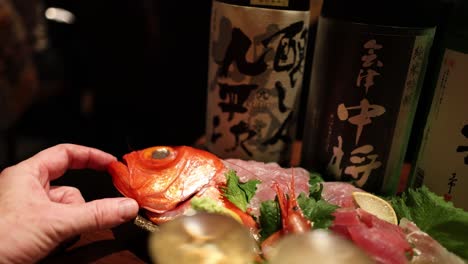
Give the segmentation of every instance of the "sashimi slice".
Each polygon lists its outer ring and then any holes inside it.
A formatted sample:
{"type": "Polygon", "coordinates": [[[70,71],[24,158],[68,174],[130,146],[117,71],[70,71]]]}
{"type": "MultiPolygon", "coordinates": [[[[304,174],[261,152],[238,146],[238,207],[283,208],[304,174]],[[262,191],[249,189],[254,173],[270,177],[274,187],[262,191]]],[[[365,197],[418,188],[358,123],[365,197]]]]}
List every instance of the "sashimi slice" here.
{"type": "Polygon", "coordinates": [[[402,264],[409,263],[408,256],[411,256],[412,252],[411,244],[409,244],[403,231],[399,226],[392,224],[380,219],[373,215],[361,209],[345,208],[336,210],[334,214],[335,218],[334,222],[330,229],[335,232],[354,242],[358,246],[364,250],[368,254],[378,263],[383,264],[402,264]]]}
{"type": "Polygon", "coordinates": [[[341,207],[347,208],[348,207],[352,208],[356,208],[356,204],[354,203],[354,199],[352,195],[353,192],[362,191],[362,189],[358,188],[351,184],[346,182],[323,182],[322,198],[326,201],[332,204],[337,205],[341,207]]]}
{"type": "Polygon", "coordinates": [[[406,234],[407,240],[414,246],[414,250],[415,254],[410,264],[426,264],[433,263],[456,264],[462,264],[467,263],[456,255],[450,252],[445,248],[437,241],[435,240],[426,233],[420,230],[415,223],[412,222],[405,218],[401,218],[400,225],[406,234]]]}
{"type": "Polygon", "coordinates": [[[247,161],[238,159],[226,159],[224,161],[226,166],[236,171],[240,181],[242,182],[246,182],[250,180],[260,180],[260,184],[257,185],[257,190],[255,194],[252,198],[249,204],[248,210],[251,215],[258,217],[260,204],[265,201],[275,199],[276,192],[272,186],[276,182],[284,193],[290,193],[289,187],[291,183],[292,174],[294,174],[295,191],[297,196],[301,193],[309,194],[309,181],[310,175],[308,171],[300,167],[292,168],[282,168],[276,163],[267,163],[251,160],[247,161]]]}

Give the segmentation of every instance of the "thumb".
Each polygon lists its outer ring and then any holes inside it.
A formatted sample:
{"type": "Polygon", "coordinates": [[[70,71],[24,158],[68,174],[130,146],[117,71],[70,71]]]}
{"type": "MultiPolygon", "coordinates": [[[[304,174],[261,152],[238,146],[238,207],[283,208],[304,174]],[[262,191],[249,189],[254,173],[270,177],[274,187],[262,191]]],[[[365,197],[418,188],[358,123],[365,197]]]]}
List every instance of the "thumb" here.
{"type": "Polygon", "coordinates": [[[96,200],[70,208],[69,215],[73,222],[72,229],[79,234],[80,233],[101,229],[111,228],[128,221],[136,217],[139,209],[138,203],[134,200],[129,198],[106,198],[104,199],[96,200]]]}

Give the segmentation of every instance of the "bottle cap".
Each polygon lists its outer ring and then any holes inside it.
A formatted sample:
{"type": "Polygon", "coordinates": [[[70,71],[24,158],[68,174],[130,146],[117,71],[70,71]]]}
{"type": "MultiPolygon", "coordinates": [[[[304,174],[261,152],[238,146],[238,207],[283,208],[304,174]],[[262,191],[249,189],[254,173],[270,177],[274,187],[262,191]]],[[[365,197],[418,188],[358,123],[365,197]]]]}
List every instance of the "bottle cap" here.
{"type": "Polygon", "coordinates": [[[323,5],[322,16],[329,17],[360,23],[389,26],[404,27],[433,27],[437,25],[441,2],[436,0],[414,0],[408,1],[398,0],[394,1],[386,0],[379,1],[367,0],[325,0],[323,5]]]}
{"type": "Polygon", "coordinates": [[[459,37],[466,38],[468,38],[468,2],[465,0],[461,0],[459,1],[458,1],[453,11],[449,17],[449,25],[447,30],[449,35],[455,35],[459,37]]]}
{"type": "Polygon", "coordinates": [[[216,0],[216,1],[230,4],[234,5],[245,6],[249,6],[263,8],[275,9],[286,10],[309,11],[310,4],[310,0],[216,0]]]}

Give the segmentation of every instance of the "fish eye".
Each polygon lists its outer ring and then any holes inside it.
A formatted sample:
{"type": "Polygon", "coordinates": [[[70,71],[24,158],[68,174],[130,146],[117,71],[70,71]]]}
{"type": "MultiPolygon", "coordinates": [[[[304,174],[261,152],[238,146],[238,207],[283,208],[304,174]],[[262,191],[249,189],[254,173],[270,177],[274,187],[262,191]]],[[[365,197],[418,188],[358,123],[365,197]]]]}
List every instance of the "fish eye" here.
{"type": "Polygon", "coordinates": [[[169,150],[166,148],[161,148],[154,150],[152,153],[152,158],[155,159],[162,159],[167,158],[170,154],[170,150],[169,150]]]}

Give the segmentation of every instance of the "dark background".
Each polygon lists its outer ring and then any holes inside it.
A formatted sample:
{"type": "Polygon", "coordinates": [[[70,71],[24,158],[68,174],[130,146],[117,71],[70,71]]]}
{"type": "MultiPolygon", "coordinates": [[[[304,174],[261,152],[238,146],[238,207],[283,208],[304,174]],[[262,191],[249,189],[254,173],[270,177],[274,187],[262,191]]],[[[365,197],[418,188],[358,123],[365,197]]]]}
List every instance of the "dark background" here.
{"type": "Polygon", "coordinates": [[[209,28],[211,0],[204,0],[187,2],[140,0],[111,0],[90,1],[47,0],[43,2],[44,7],[61,7],[73,13],[77,19],[72,25],[46,20],[49,47],[34,56],[40,76],[40,93],[34,101],[11,127],[7,133],[2,133],[0,164],[7,165],[25,158],[45,147],[60,143],[68,142],[98,147],[119,157],[130,150],[156,145],[177,145],[194,143],[204,132],[209,28]],[[85,111],[81,110],[85,95],[93,98],[92,108],[85,111]]]}
{"type": "MultiPolygon", "coordinates": [[[[33,54],[40,81],[39,93],[34,100],[8,129],[0,131],[0,168],[13,164],[34,154],[44,148],[60,143],[74,143],[97,147],[118,157],[129,151],[155,145],[190,145],[203,135],[205,126],[205,115],[211,0],[188,1],[130,0],[71,1],[67,0],[9,0],[25,10],[37,3],[42,5],[42,18],[45,22],[49,45],[43,51],[33,54]],[[77,20],[72,24],[66,24],[44,19],[43,12],[47,7],[61,7],[73,13],[77,20]],[[91,100],[91,107],[82,109],[91,100]]],[[[407,159],[411,160],[416,150],[416,145],[424,125],[424,115],[431,98],[431,88],[436,76],[436,63],[439,55],[445,20],[454,0],[430,0],[439,3],[443,8],[436,8],[438,28],[418,111],[407,159]]],[[[302,136],[304,114],[316,31],[312,26],[305,68],[305,75],[298,127],[298,139],[302,136]]],[[[338,2],[349,3],[342,0],[327,0],[324,10],[334,10],[340,14],[362,14],[338,2]]],[[[417,17],[411,16],[413,20],[419,21],[417,17]]],[[[394,4],[397,9],[402,5],[394,4]]]]}

